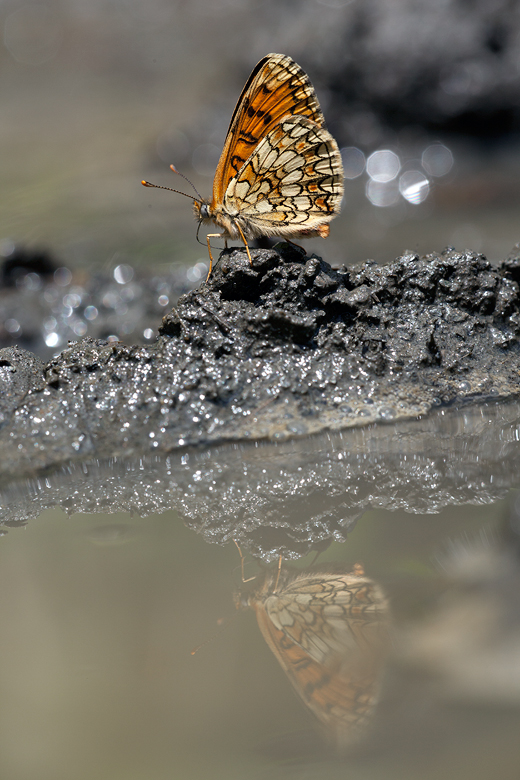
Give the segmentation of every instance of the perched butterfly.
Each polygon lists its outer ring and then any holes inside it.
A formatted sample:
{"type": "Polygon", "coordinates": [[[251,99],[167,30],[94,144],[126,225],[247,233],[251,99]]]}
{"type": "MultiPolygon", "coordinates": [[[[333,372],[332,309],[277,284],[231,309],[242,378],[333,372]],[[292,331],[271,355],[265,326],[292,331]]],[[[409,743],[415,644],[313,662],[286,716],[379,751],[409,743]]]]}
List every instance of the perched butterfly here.
{"type": "Polygon", "coordinates": [[[267,571],[259,581],[256,577],[251,590],[240,592],[236,597],[237,606],[254,608],[261,632],[301,699],[325,727],[328,738],[341,750],[359,739],[365,731],[378,700],[382,667],[388,647],[388,605],[382,590],[374,581],[365,576],[362,566],[358,564],[348,574],[340,564],[329,564],[302,570],[279,568],[277,572],[267,571]]]}
{"type": "MultiPolygon", "coordinates": [[[[193,198],[195,215],[200,224],[213,221],[223,232],[208,234],[207,241],[210,260],[209,277],[213,262],[209,238],[233,239],[242,239],[251,263],[248,240],[264,236],[277,236],[289,239],[317,236],[326,238],[330,233],[329,222],[339,213],[343,190],[343,170],[340,152],[334,139],[324,127],[324,118],[311,83],[304,71],[288,56],[271,53],[261,60],[250,75],[233,113],[214,179],[212,200],[193,198]]],[[[143,180],[145,186],[157,186],[143,180]]]]}

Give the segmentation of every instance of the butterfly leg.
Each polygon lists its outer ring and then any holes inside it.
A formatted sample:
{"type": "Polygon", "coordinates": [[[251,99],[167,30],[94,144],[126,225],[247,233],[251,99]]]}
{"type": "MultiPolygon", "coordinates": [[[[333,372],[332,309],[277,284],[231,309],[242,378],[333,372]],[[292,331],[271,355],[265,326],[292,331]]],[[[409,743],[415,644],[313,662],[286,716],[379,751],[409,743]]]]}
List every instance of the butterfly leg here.
{"type": "Polygon", "coordinates": [[[278,568],[277,575],[274,588],[273,589],[273,593],[277,592],[278,585],[280,577],[282,564],[282,556],[280,553],[278,564],[278,568]]]}
{"type": "Polygon", "coordinates": [[[207,244],[210,261],[210,263],[208,273],[205,281],[207,282],[208,281],[212,271],[213,261],[213,257],[211,251],[210,242],[210,238],[216,237],[220,238],[224,237],[220,234],[216,233],[217,234],[208,234],[207,237],[207,244]]]}
{"type": "Polygon", "coordinates": [[[244,565],[244,561],[245,559],[241,549],[235,539],[232,540],[235,544],[239,553],[241,561],[241,575],[242,583],[246,583],[255,579],[256,579],[256,576],[245,579],[244,565]]]}
{"type": "Polygon", "coordinates": [[[247,241],[241,228],[239,224],[235,223],[236,228],[237,228],[244,243],[249,260],[251,266],[252,268],[252,259],[247,241]]]}

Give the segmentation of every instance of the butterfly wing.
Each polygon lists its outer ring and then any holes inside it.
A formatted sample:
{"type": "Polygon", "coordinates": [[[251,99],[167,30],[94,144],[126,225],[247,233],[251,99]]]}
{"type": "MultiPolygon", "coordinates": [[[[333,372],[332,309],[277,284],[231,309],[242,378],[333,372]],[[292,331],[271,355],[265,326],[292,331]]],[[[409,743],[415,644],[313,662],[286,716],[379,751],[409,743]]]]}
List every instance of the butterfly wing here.
{"type": "Polygon", "coordinates": [[[290,238],[312,234],[328,235],[328,222],[339,213],[343,190],[343,171],[341,157],[337,144],[329,132],[304,116],[291,116],[284,119],[262,139],[254,151],[235,177],[230,181],[224,197],[224,210],[240,220],[246,237],[277,235],[290,238]]]}
{"type": "Polygon", "coordinates": [[[357,739],[362,733],[377,702],[380,673],[387,641],[387,606],[385,597],[377,586],[368,578],[349,575],[314,574],[309,576],[298,576],[279,592],[253,602],[262,634],[302,700],[325,727],[337,746],[344,747],[357,739]]]}
{"type": "Polygon", "coordinates": [[[221,204],[230,180],[236,175],[263,137],[285,117],[294,114],[306,116],[320,126],[324,124],[324,118],[310,80],[303,70],[287,55],[271,54],[263,58],[253,70],[238,100],[231,119],[224,147],[219,161],[214,179],[212,209],[221,204]]]}

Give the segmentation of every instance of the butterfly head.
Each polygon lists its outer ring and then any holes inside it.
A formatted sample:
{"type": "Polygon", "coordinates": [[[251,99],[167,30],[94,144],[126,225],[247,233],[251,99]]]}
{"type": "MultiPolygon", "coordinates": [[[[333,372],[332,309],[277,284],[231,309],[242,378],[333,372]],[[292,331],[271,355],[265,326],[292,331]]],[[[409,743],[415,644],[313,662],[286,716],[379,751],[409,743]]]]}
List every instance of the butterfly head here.
{"type": "Polygon", "coordinates": [[[208,222],[212,220],[212,214],[210,201],[202,199],[200,200],[194,200],[194,214],[197,221],[202,224],[208,222]]]}

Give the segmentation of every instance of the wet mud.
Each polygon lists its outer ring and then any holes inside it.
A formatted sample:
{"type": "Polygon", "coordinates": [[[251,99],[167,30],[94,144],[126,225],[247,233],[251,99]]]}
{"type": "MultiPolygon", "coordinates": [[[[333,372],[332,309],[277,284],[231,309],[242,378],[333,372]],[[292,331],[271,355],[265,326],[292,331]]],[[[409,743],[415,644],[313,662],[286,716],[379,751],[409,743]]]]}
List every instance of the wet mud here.
{"type": "MultiPolygon", "coordinates": [[[[205,542],[223,545],[234,539],[255,556],[271,562],[281,553],[285,559],[300,557],[311,550],[320,550],[332,540],[344,542],[360,517],[370,508],[425,514],[437,513],[446,507],[468,504],[483,505],[495,503],[518,485],[518,443],[520,439],[520,400],[467,406],[464,410],[440,408],[419,419],[401,420],[392,425],[371,425],[278,442],[237,442],[205,447],[183,447],[169,454],[106,459],[64,464],[52,472],[16,480],[0,489],[0,529],[36,520],[44,510],[58,507],[68,515],[124,512],[144,517],[174,510],[205,542]]],[[[512,525],[509,536],[516,535],[512,525]]]]}
{"type": "Polygon", "coordinates": [[[180,298],[176,307],[163,320],[156,343],[148,346],[130,346],[85,338],[70,345],[47,364],[17,348],[0,350],[0,445],[3,455],[0,467],[1,481],[43,473],[79,461],[167,454],[188,446],[266,439],[272,441],[425,415],[435,407],[510,397],[518,394],[520,365],[518,338],[520,330],[520,248],[495,268],[480,254],[450,250],[421,257],[408,252],[386,267],[369,262],[357,268],[334,270],[318,257],[307,257],[290,244],[267,250],[254,250],[252,268],[243,250],[224,252],[208,283],[180,298]]]}

